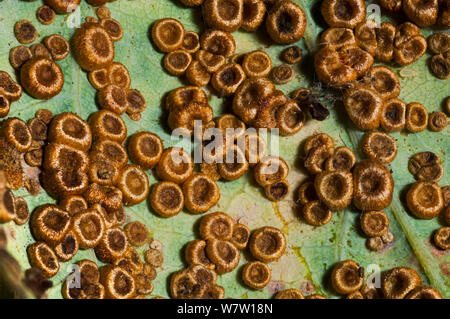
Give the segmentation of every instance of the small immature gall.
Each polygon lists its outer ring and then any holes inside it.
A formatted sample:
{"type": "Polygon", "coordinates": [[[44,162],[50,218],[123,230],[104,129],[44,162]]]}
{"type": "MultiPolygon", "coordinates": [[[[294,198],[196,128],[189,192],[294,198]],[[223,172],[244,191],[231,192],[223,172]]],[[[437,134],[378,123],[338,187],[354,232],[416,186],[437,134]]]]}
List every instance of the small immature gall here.
{"type": "Polygon", "coordinates": [[[295,73],[292,67],[289,65],[284,64],[276,67],[272,69],[271,73],[271,77],[274,83],[277,84],[285,84],[289,82],[293,79],[295,73]]]}
{"type": "Polygon", "coordinates": [[[281,54],[281,59],[286,63],[291,64],[295,64],[300,62],[301,61],[303,57],[303,53],[301,49],[297,46],[292,46],[283,50],[281,54]]]}

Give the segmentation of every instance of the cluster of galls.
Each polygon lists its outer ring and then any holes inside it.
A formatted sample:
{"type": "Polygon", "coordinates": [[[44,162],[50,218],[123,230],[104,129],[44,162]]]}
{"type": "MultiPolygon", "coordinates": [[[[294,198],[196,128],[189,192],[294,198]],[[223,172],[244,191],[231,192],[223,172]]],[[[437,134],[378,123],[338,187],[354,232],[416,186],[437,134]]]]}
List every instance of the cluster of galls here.
{"type": "Polygon", "coordinates": [[[128,70],[122,63],[114,62],[115,52],[115,43],[123,38],[123,31],[122,27],[118,21],[111,18],[109,10],[105,7],[97,8],[97,19],[93,17],[87,17],[85,22],[75,33],[72,39],[74,51],[74,57],[82,69],[88,72],[88,78],[90,83],[97,91],[96,101],[100,109],[110,111],[120,115],[126,112],[131,119],[136,121],[141,119],[141,114],[146,107],[146,102],[142,94],[137,90],[130,88],[131,84],[131,78],[128,70]]]}
{"type": "MultiPolygon", "coordinates": [[[[449,36],[443,33],[436,33],[429,38],[428,45],[425,37],[420,34],[420,28],[412,22],[406,22],[396,26],[388,22],[383,22],[379,27],[374,20],[365,20],[366,12],[364,1],[360,0],[328,0],[322,2],[322,14],[330,28],[324,31],[321,36],[321,49],[316,53],[314,62],[316,74],[321,81],[332,87],[344,88],[344,104],[350,118],[359,129],[366,130],[371,130],[381,126],[388,132],[399,131],[405,127],[412,132],[419,132],[425,129],[428,123],[428,113],[423,105],[414,102],[407,105],[397,98],[400,92],[400,83],[394,71],[384,66],[373,66],[374,60],[385,62],[395,61],[399,65],[404,66],[415,62],[424,55],[428,47],[435,55],[431,60],[430,65],[431,69],[436,76],[443,79],[448,78],[450,70],[448,54],[449,36]]],[[[436,131],[443,129],[447,124],[445,114],[437,111],[433,116],[433,122],[429,124],[431,130],[436,131]],[[440,123],[434,126],[434,122],[440,123]]]]}
{"type": "Polygon", "coordinates": [[[274,42],[282,44],[288,44],[296,42],[302,38],[306,27],[306,16],[302,9],[294,3],[290,1],[285,1],[245,0],[180,0],[185,6],[201,6],[204,21],[209,28],[229,32],[234,32],[241,28],[246,31],[251,32],[255,31],[265,22],[266,31],[274,42]]]}
{"type": "MultiPolygon", "coordinates": [[[[70,46],[67,40],[59,34],[53,34],[44,38],[42,43],[37,43],[30,46],[20,45],[15,47],[10,50],[9,59],[11,66],[17,71],[20,76],[20,81],[23,88],[31,97],[38,99],[47,100],[52,98],[60,93],[64,84],[64,76],[61,68],[57,62],[66,58],[70,52],[70,46]]],[[[28,44],[34,42],[37,37],[37,31],[30,21],[22,20],[15,23],[14,32],[16,37],[21,44],[28,44]]]]}
{"type": "Polygon", "coordinates": [[[356,82],[351,83],[344,92],[343,103],[349,117],[356,127],[361,130],[373,130],[380,127],[387,132],[397,132],[405,129],[410,132],[416,133],[425,130],[428,126],[431,131],[442,131],[447,125],[447,117],[445,113],[441,112],[434,112],[429,114],[425,106],[417,102],[406,103],[398,98],[401,89],[399,80],[394,71],[385,66],[374,66],[369,69],[366,75],[356,82]]]}
{"type": "Polygon", "coordinates": [[[31,266],[41,269],[46,278],[51,278],[57,274],[60,268],[60,262],[66,262],[72,259],[77,253],[79,249],[94,249],[96,257],[106,265],[100,268],[93,262],[88,260],[83,260],[77,263],[78,269],[63,283],[62,292],[64,298],[73,299],[101,299],[105,298],[126,299],[145,296],[153,291],[153,281],[156,276],[156,268],[162,266],[163,258],[160,245],[155,245],[153,240],[150,244],[150,249],[144,252],[145,264],[135,247],[141,247],[148,242],[149,235],[146,226],[139,222],[129,222],[123,229],[119,227],[125,223],[125,215],[123,211],[119,214],[114,214],[100,204],[91,204],[81,196],[73,195],[60,200],[58,205],[48,204],[40,206],[33,212],[30,223],[31,231],[37,242],[29,246],[27,250],[31,266]]]}
{"type": "Polygon", "coordinates": [[[399,13],[403,11],[407,18],[419,26],[423,27],[435,25],[445,28],[450,28],[450,6],[448,1],[431,0],[431,1],[401,0],[381,0],[380,4],[382,8],[389,12],[399,13]]]}
{"type": "MultiPolygon", "coordinates": [[[[281,135],[292,135],[301,130],[305,121],[305,115],[296,102],[287,98],[284,93],[277,89],[271,80],[267,78],[272,69],[272,62],[270,56],[262,50],[248,53],[241,59],[240,63],[234,62],[227,64],[213,76],[213,85],[222,95],[233,96],[233,112],[245,124],[256,128],[278,128],[281,135]]],[[[213,111],[208,102],[206,94],[200,87],[205,84],[192,83],[197,86],[187,86],[176,89],[168,94],[165,105],[169,114],[168,118],[169,126],[172,130],[181,128],[187,130],[188,135],[192,135],[195,120],[201,121],[204,129],[215,127],[213,120],[213,111]]],[[[278,82],[285,76],[287,72],[282,72],[276,76],[278,82]]],[[[289,78],[294,74],[291,66],[279,66],[292,69],[289,78]]]]}
{"type": "Polygon", "coordinates": [[[13,193],[9,187],[8,189],[8,180],[6,175],[4,171],[0,169],[0,223],[7,223],[13,221],[18,225],[24,225],[29,219],[30,215],[27,203],[22,197],[15,197],[13,193]]]}
{"type": "Polygon", "coordinates": [[[195,173],[193,160],[190,154],[181,148],[172,147],[164,149],[162,140],[155,134],[148,132],[137,132],[130,137],[128,143],[128,152],[130,160],[137,165],[127,165],[126,173],[119,177],[118,187],[122,190],[126,202],[132,204],[140,203],[148,197],[149,207],[157,214],[162,217],[171,217],[177,215],[184,207],[192,213],[197,214],[206,212],[220,200],[220,190],[215,181],[205,174],[195,173]],[[148,180],[144,170],[154,169],[157,177],[160,181],[149,190],[148,180]]]}
{"type": "Polygon", "coordinates": [[[37,112],[37,116],[29,121],[28,124],[16,117],[11,117],[4,120],[0,125],[0,165],[6,177],[8,187],[15,190],[25,186],[31,194],[36,195],[40,189],[38,177],[38,171],[27,169],[27,174],[24,173],[26,164],[32,167],[40,165],[42,160],[42,148],[47,137],[47,125],[39,118],[44,116],[42,110],[37,112]]]}
{"type": "Polygon", "coordinates": [[[7,72],[0,71],[0,118],[6,117],[10,111],[11,103],[12,103],[20,99],[22,95],[22,87],[15,82],[7,72]]]}
{"type": "MultiPolygon", "coordinates": [[[[227,113],[213,119],[213,111],[207,103],[206,93],[199,87],[189,86],[181,87],[170,92],[166,99],[165,107],[169,112],[169,126],[173,129],[180,129],[188,135],[195,134],[202,142],[201,149],[203,161],[200,167],[201,173],[206,176],[214,183],[221,179],[230,181],[239,179],[248,171],[250,167],[254,167],[254,174],[256,179],[261,186],[265,187],[267,196],[270,200],[277,201],[281,200],[287,196],[289,188],[286,178],[290,169],[282,158],[270,156],[266,156],[267,146],[263,137],[256,132],[246,132],[246,124],[234,115],[227,113]],[[215,128],[222,133],[223,141],[218,141],[216,136],[209,136],[205,130],[209,128],[215,128]],[[194,121],[202,121],[203,132],[194,132],[194,121]],[[267,166],[272,167],[277,164],[275,172],[267,172],[267,166]],[[229,128],[233,133],[228,132],[229,128]]],[[[290,128],[291,120],[296,121],[295,112],[297,111],[303,114],[294,101],[290,106],[295,106],[294,110],[284,109],[285,116],[287,123],[283,126],[285,134],[290,128]]],[[[205,212],[206,210],[199,211],[189,207],[189,202],[185,202],[187,208],[194,212],[205,212]]],[[[268,79],[260,78],[269,83],[268,79]]],[[[300,128],[304,125],[302,120],[300,128]]]]}
{"type": "Polygon", "coordinates": [[[379,250],[387,243],[392,242],[392,235],[388,233],[389,221],[386,215],[381,211],[390,205],[393,195],[394,180],[389,170],[383,165],[392,161],[397,153],[397,146],[395,140],[386,133],[374,131],[364,135],[361,147],[368,158],[357,163],[356,155],[347,147],[334,147],[334,143],[331,137],[323,133],[313,135],[306,140],[304,147],[304,166],[314,176],[312,181],[308,180],[301,185],[297,193],[297,201],[302,207],[302,215],[304,220],[311,225],[320,226],[327,224],[332,219],[332,212],[342,210],[349,206],[352,202],[355,207],[363,212],[361,216],[361,226],[364,232],[369,238],[367,242],[369,248],[373,250],[379,250]]]}
{"type": "Polygon", "coordinates": [[[271,276],[271,270],[267,263],[278,260],[284,253],[286,246],[286,238],[280,230],[272,227],[263,227],[251,233],[246,225],[236,222],[228,215],[222,212],[213,212],[201,218],[199,226],[199,232],[201,239],[197,239],[188,243],[185,249],[185,257],[188,267],[171,275],[170,288],[171,297],[179,299],[218,299],[224,297],[224,289],[216,283],[217,275],[231,272],[238,266],[240,258],[240,250],[248,249],[255,260],[247,263],[243,268],[242,275],[242,281],[249,287],[253,289],[262,289],[269,283],[271,276]]]}
{"type": "MultiPolygon", "coordinates": [[[[222,96],[232,96],[247,77],[267,77],[272,70],[272,62],[269,56],[263,51],[259,50],[248,54],[244,57],[240,56],[233,56],[236,49],[236,44],[231,32],[236,31],[241,26],[248,31],[255,31],[263,21],[265,14],[265,3],[261,0],[244,1],[240,0],[230,1],[214,0],[203,3],[204,8],[208,13],[205,17],[205,21],[210,28],[200,35],[192,31],[186,32],[182,24],[177,20],[169,18],[159,20],[152,26],[152,39],[159,50],[166,53],[163,62],[166,69],[170,74],[178,76],[185,75],[188,81],[193,85],[203,87],[211,83],[215,90],[222,96]]],[[[274,6],[268,15],[267,21],[269,33],[274,41],[280,43],[293,43],[302,38],[306,22],[306,17],[301,8],[289,1],[281,1],[274,6]]],[[[274,81],[279,84],[287,83],[293,78],[294,72],[290,66],[285,65],[274,68],[273,73],[274,81]]],[[[301,58],[301,51],[297,48],[293,48],[285,53],[286,60],[296,64],[301,58]]]]}
{"type": "Polygon", "coordinates": [[[343,296],[347,299],[443,299],[437,290],[429,286],[422,285],[422,281],[418,273],[413,269],[406,267],[397,267],[386,271],[381,274],[381,287],[375,287],[374,282],[364,284],[364,268],[359,265],[355,260],[345,260],[339,262],[333,267],[331,275],[331,283],[335,292],[343,296]]]}
{"type": "Polygon", "coordinates": [[[321,34],[321,42],[322,48],[315,54],[315,69],[319,79],[330,86],[343,87],[359,79],[367,73],[375,60],[382,62],[388,62],[393,61],[402,66],[408,65],[418,60],[425,52],[427,48],[427,41],[420,33],[420,28],[410,22],[406,22],[397,26],[385,21],[378,26],[374,20],[366,20],[366,10],[364,0],[324,0],[321,9],[324,18],[330,27],[321,34]]]}
{"type": "MultiPolygon", "coordinates": [[[[233,96],[233,111],[245,124],[258,128],[280,128],[281,135],[293,135],[302,128],[305,118],[298,105],[291,101],[266,78],[270,75],[275,83],[282,84],[289,82],[294,77],[294,70],[290,65],[283,65],[272,68],[271,58],[266,52],[259,50],[243,55],[235,55],[236,43],[231,33],[241,27],[248,31],[255,31],[264,20],[267,2],[260,0],[243,1],[239,0],[227,1],[220,0],[206,1],[182,1],[185,5],[192,6],[203,5],[204,19],[209,28],[199,36],[193,32],[185,32],[183,25],[176,20],[169,18],[159,20],[152,26],[152,40],[160,51],[167,53],[164,59],[164,65],[168,72],[178,76],[184,75],[193,86],[204,87],[210,83],[220,96],[233,96]]],[[[273,5],[267,14],[266,23],[268,33],[275,42],[285,44],[293,43],[303,38],[306,22],[306,17],[302,9],[290,1],[280,1],[273,5]]],[[[202,120],[204,126],[213,125],[211,108],[207,104],[206,95],[199,93],[184,98],[183,109],[176,110],[169,106],[169,125],[172,129],[186,126],[177,119],[183,118],[183,123],[189,115],[189,123],[195,119],[202,120]],[[202,105],[187,105],[192,102],[200,102],[202,105]]],[[[301,49],[295,46],[286,49],[281,56],[287,64],[297,64],[302,58],[301,49]]],[[[185,90],[192,90],[190,86],[185,90]]]]}
{"type": "MultiPolygon", "coordinates": [[[[142,246],[147,242],[148,232],[145,226],[138,222],[129,223],[123,229],[119,228],[127,219],[122,205],[133,205],[144,201],[148,194],[148,180],[144,170],[137,165],[128,165],[128,154],[122,145],[127,133],[126,126],[120,116],[107,110],[98,111],[90,116],[88,123],[73,113],[62,113],[55,116],[48,110],[39,110],[27,124],[18,118],[9,118],[2,123],[2,141],[18,154],[24,154],[25,162],[30,165],[42,169],[42,184],[49,194],[58,200],[58,205],[46,204],[39,207],[33,212],[30,223],[32,232],[37,242],[28,247],[28,254],[31,265],[42,270],[47,278],[53,277],[59,270],[60,262],[71,260],[80,249],[94,248],[97,258],[103,262],[112,264],[100,269],[100,281],[82,277],[80,288],[68,282],[63,289],[63,295],[73,298],[129,298],[138,295],[149,294],[153,289],[152,281],[156,273],[153,267],[159,267],[162,262],[161,252],[155,253],[153,248],[146,252],[145,257],[148,265],[144,264],[133,246],[142,246]]],[[[7,202],[10,212],[13,207],[15,212],[13,217],[19,223],[24,223],[28,218],[26,204],[19,199],[7,202]]],[[[9,156],[15,154],[8,151],[9,156]]]]}
{"type": "Polygon", "coordinates": [[[431,70],[435,76],[441,79],[448,79],[450,76],[450,35],[442,32],[438,32],[434,33],[428,37],[428,49],[433,55],[430,60],[429,65],[431,70]]]}
{"type": "MultiPolygon", "coordinates": [[[[129,223],[124,230],[114,227],[103,236],[105,237],[95,249],[97,257],[108,264],[99,268],[95,262],[86,259],[82,260],[75,264],[78,268],[76,274],[80,275],[77,279],[72,273],[65,281],[62,288],[62,294],[65,299],[146,299],[148,295],[152,293],[154,288],[153,281],[157,275],[156,268],[161,267],[163,262],[163,257],[160,243],[154,240],[149,243],[150,248],[144,252],[144,262],[136,249],[130,245],[136,246],[126,229],[134,223],[129,223]],[[115,251],[114,256],[105,260],[104,257],[109,256],[108,251],[115,251]],[[106,237],[109,237],[109,243],[107,243],[106,237]]],[[[147,238],[143,238],[145,244],[147,238]]],[[[145,226],[140,224],[145,230],[145,226]]]]}
{"type": "Polygon", "coordinates": [[[440,157],[432,152],[422,152],[416,154],[409,159],[408,168],[418,181],[412,184],[407,192],[406,199],[406,203],[409,210],[414,217],[421,219],[433,219],[441,214],[443,221],[446,226],[439,228],[433,235],[434,244],[439,248],[445,250],[450,249],[450,186],[440,187],[437,183],[443,177],[444,173],[440,157]]]}
{"type": "Polygon", "coordinates": [[[184,207],[190,212],[194,214],[200,214],[206,212],[215,205],[216,205],[220,198],[220,189],[216,182],[206,174],[194,172],[194,164],[192,158],[188,152],[181,148],[171,147],[163,150],[161,141],[159,159],[156,164],[156,175],[161,181],[152,186],[151,193],[149,197],[149,205],[160,217],[171,217],[177,215],[184,207]]]}

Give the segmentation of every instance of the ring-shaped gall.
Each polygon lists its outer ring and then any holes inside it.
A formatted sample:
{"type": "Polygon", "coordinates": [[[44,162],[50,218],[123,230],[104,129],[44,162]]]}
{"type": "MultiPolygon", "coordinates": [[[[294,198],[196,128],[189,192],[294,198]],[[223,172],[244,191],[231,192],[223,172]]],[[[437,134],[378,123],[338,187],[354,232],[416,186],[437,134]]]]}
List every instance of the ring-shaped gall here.
{"type": "Polygon", "coordinates": [[[278,229],[270,226],[265,226],[253,232],[250,237],[249,246],[250,251],[253,257],[258,260],[264,262],[272,262],[277,260],[281,258],[285,251],[286,247],[286,238],[284,234],[278,229]]]}
{"type": "Polygon", "coordinates": [[[185,199],[185,208],[192,213],[197,214],[206,212],[215,205],[216,205],[220,198],[220,190],[218,185],[212,179],[205,175],[201,174],[194,174],[189,177],[183,184],[182,188],[185,199]]]}
{"type": "Polygon", "coordinates": [[[278,2],[270,9],[266,18],[266,30],[272,40],[277,43],[282,44],[291,44],[300,40],[303,36],[305,32],[307,19],[305,14],[301,7],[290,1],[283,0],[278,2]]]}
{"type": "Polygon", "coordinates": [[[353,183],[354,187],[353,204],[359,209],[363,211],[373,211],[371,210],[381,211],[391,204],[393,196],[394,179],[393,179],[392,175],[386,167],[377,161],[369,159],[367,160],[363,160],[356,164],[353,170],[353,183]]]}
{"type": "Polygon", "coordinates": [[[64,75],[60,66],[54,61],[44,58],[37,57],[29,60],[21,67],[20,72],[21,83],[25,91],[31,96],[37,99],[46,100],[53,98],[61,92],[64,84],[64,75]]]}

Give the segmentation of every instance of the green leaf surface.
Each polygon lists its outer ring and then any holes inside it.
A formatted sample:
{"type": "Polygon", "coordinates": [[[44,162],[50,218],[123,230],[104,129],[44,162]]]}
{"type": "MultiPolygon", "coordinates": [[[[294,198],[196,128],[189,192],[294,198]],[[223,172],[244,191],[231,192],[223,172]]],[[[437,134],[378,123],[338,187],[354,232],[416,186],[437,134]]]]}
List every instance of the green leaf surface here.
{"type": "MultiPolygon", "coordinates": [[[[371,252],[365,246],[365,239],[359,228],[359,212],[351,209],[335,213],[331,222],[323,227],[312,227],[300,220],[298,208],[293,201],[293,192],[307,176],[299,163],[301,141],[315,132],[326,132],[334,138],[337,145],[346,145],[358,153],[358,145],[363,133],[356,130],[349,120],[336,96],[320,88],[314,80],[311,53],[316,46],[318,34],[324,28],[318,17],[317,0],[294,0],[307,12],[308,22],[305,38],[298,43],[308,53],[298,70],[294,81],[278,87],[287,94],[297,88],[312,86],[327,98],[327,103],[331,110],[331,116],[324,122],[309,121],[296,136],[280,138],[280,155],[289,163],[291,170],[288,178],[292,191],[288,199],[278,203],[268,202],[250,174],[235,182],[220,182],[221,199],[214,209],[224,211],[253,229],[266,225],[278,227],[287,235],[288,247],[285,255],[278,261],[270,264],[272,271],[272,282],[261,291],[248,290],[240,281],[240,271],[249,255],[242,253],[240,265],[234,272],[219,276],[218,283],[225,288],[225,296],[235,298],[268,298],[281,288],[297,287],[307,294],[315,292],[336,298],[329,285],[328,271],[336,261],[351,258],[365,267],[375,263],[383,270],[398,266],[408,266],[417,270],[425,282],[437,288],[445,297],[450,298],[450,251],[438,251],[430,242],[431,233],[443,224],[437,219],[428,221],[415,219],[409,215],[402,201],[403,192],[414,180],[406,168],[409,157],[417,152],[427,150],[435,152],[442,158],[445,171],[441,186],[450,184],[447,154],[450,150],[449,128],[439,133],[425,131],[417,134],[393,133],[399,147],[398,156],[391,165],[395,181],[394,201],[386,211],[390,220],[390,229],[395,236],[395,241],[380,252],[371,252]]],[[[113,16],[123,25],[125,37],[116,44],[116,60],[128,66],[132,79],[132,87],[140,90],[146,98],[148,106],[140,122],[134,122],[123,116],[130,134],[142,130],[155,132],[163,138],[165,147],[176,144],[166,127],[161,102],[166,92],[183,84],[178,78],[170,76],[162,70],[161,63],[163,55],[155,50],[148,37],[149,26],[157,19],[168,17],[179,19],[187,30],[201,31],[203,27],[199,10],[181,7],[176,0],[122,0],[107,4],[113,16]]],[[[162,242],[165,260],[154,283],[155,289],[153,295],[168,297],[167,279],[170,274],[184,267],[183,246],[196,237],[196,223],[200,217],[183,212],[169,220],[156,217],[144,203],[126,209],[129,220],[139,220],[147,225],[152,237],[162,242]]],[[[20,101],[13,104],[10,115],[29,120],[39,108],[47,108],[55,112],[72,111],[87,119],[88,115],[96,110],[95,91],[88,82],[86,75],[70,57],[60,62],[65,76],[65,84],[62,93],[48,102],[35,100],[25,94],[20,101]]],[[[6,0],[0,3],[0,69],[14,74],[7,57],[10,49],[18,44],[13,34],[14,23],[22,18],[32,21],[37,28],[41,39],[46,35],[58,33],[68,38],[75,32],[68,25],[66,16],[58,16],[52,25],[46,26],[39,24],[35,17],[36,9],[41,5],[40,1],[32,2],[6,0]]],[[[449,93],[449,80],[438,80],[430,74],[427,64],[430,57],[428,53],[416,63],[403,68],[400,78],[402,89],[400,98],[408,102],[416,101],[425,105],[429,111],[441,110],[441,102],[449,93]]],[[[270,54],[275,65],[281,64],[279,54],[284,47],[272,44],[262,32],[251,34],[239,31],[234,34],[239,54],[261,48],[270,54]]],[[[5,226],[9,238],[8,249],[25,270],[29,267],[25,248],[33,242],[28,225],[18,227],[10,223],[5,226]]],[[[83,258],[96,259],[93,250],[79,252],[71,262],[62,264],[60,272],[53,279],[54,285],[49,294],[49,298],[61,298],[61,284],[70,271],[69,265],[83,258]]],[[[25,197],[31,208],[52,201],[43,190],[36,198],[21,190],[16,193],[25,197]]],[[[217,117],[230,106],[211,92],[210,102],[217,117]]],[[[94,9],[83,1],[81,7],[82,18],[95,15],[94,9]]],[[[149,170],[150,185],[157,180],[149,170]]],[[[427,37],[432,30],[422,30],[427,37]]],[[[398,72],[402,69],[393,67],[398,72]]]]}

